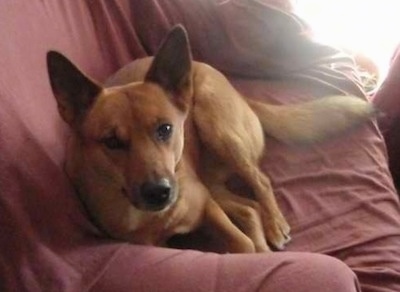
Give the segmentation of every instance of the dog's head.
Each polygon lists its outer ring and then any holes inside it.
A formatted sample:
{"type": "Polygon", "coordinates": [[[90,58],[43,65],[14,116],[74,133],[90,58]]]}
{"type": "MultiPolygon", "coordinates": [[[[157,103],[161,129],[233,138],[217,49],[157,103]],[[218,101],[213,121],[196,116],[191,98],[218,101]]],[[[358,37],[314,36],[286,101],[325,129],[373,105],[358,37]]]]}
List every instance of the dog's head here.
{"type": "MultiPolygon", "coordinates": [[[[184,136],[184,124],[191,101],[192,91],[191,56],[187,37],[183,27],[177,26],[169,33],[153,60],[143,82],[135,82],[122,86],[105,88],[84,74],[64,56],[54,51],[48,52],[47,61],[51,87],[57,102],[59,112],[64,121],[71,127],[73,134],[72,141],[67,153],[66,169],[68,174],[79,191],[83,195],[90,210],[95,213],[108,213],[110,217],[112,212],[128,212],[128,205],[144,212],[156,213],[165,210],[175,202],[178,196],[175,170],[183,152],[184,136]]],[[[102,214],[96,214],[95,216],[109,216],[102,214]]]]}

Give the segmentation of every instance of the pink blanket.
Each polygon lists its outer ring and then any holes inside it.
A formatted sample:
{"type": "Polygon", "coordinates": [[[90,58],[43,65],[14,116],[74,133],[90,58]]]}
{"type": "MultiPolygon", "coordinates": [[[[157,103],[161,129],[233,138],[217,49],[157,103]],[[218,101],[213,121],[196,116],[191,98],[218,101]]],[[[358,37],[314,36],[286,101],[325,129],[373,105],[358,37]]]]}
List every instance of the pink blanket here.
{"type": "Polygon", "coordinates": [[[390,157],[389,162],[390,170],[393,176],[395,184],[398,190],[400,189],[400,130],[399,132],[400,124],[400,47],[399,45],[394,55],[392,61],[392,65],[386,79],[374,96],[374,102],[381,111],[386,114],[379,120],[380,128],[384,135],[388,150],[388,153],[390,157]]]}
{"type": "MultiPolygon", "coordinates": [[[[153,54],[166,32],[174,23],[183,23],[189,31],[195,59],[209,63],[226,73],[239,90],[250,97],[261,98],[273,103],[292,103],[332,93],[347,92],[363,96],[350,59],[334,49],[314,43],[308,38],[306,26],[296,16],[265,4],[272,1],[157,0],[39,1],[5,0],[0,3],[0,35],[3,40],[0,44],[0,196],[0,291],[85,291],[89,289],[107,291],[125,290],[144,291],[162,287],[166,291],[194,291],[196,281],[207,291],[254,291],[260,288],[264,277],[250,277],[254,269],[267,269],[269,256],[272,264],[276,256],[260,255],[237,257],[196,252],[133,246],[107,239],[92,225],[63,172],[64,147],[68,131],[58,115],[45,68],[45,55],[48,49],[55,49],[67,55],[92,76],[101,81],[118,68],[133,59],[153,54]],[[160,284],[153,279],[158,267],[169,276],[159,275],[160,284]],[[232,274],[242,280],[233,281],[232,274]],[[249,273],[239,272],[242,267],[249,273]],[[218,285],[212,286],[212,278],[218,285]],[[190,266],[194,272],[187,273],[190,266]]],[[[355,132],[319,145],[300,148],[284,146],[273,140],[267,140],[267,154],[261,165],[272,179],[277,198],[293,229],[293,240],[286,250],[322,253],[342,259],[358,275],[363,291],[400,291],[400,207],[388,169],[385,145],[375,123],[371,122],[355,132]]],[[[289,252],[284,257],[294,256],[289,252]]]]}

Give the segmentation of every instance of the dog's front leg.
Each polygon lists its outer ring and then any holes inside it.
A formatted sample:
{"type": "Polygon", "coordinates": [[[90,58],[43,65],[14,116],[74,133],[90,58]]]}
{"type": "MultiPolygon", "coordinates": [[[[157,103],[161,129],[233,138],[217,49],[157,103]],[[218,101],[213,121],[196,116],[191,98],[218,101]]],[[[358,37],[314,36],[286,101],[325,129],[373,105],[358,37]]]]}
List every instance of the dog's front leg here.
{"type": "Polygon", "coordinates": [[[170,219],[175,222],[175,233],[186,233],[194,230],[200,227],[210,235],[215,242],[222,243],[226,251],[232,253],[252,253],[256,251],[255,246],[251,239],[244,234],[230,219],[222,209],[219,204],[214,201],[208,189],[199,178],[194,170],[191,162],[184,157],[180,164],[177,172],[180,190],[180,195],[179,206],[176,210],[181,215],[174,214],[170,219]],[[176,220],[177,216],[182,219],[176,220]]]}
{"type": "Polygon", "coordinates": [[[218,196],[216,196],[216,200],[223,210],[239,229],[251,239],[255,246],[256,252],[270,252],[271,250],[267,244],[262,221],[261,218],[261,209],[259,203],[250,199],[248,199],[232,193],[223,186],[214,189],[218,189],[218,196]]]}
{"type": "Polygon", "coordinates": [[[252,253],[256,252],[255,246],[251,239],[244,234],[236,225],[234,225],[230,219],[217,203],[210,197],[205,209],[204,225],[210,233],[219,240],[222,238],[226,247],[228,253],[252,253]]]}

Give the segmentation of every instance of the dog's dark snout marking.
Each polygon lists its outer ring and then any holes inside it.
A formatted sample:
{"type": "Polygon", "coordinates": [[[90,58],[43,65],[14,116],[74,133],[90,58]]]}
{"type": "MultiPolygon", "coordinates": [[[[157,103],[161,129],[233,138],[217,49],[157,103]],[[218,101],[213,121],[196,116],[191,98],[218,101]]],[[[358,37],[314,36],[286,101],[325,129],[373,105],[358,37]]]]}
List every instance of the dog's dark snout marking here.
{"type": "Polygon", "coordinates": [[[172,187],[168,179],[162,179],[156,182],[146,182],[141,185],[140,190],[140,194],[143,200],[149,209],[156,211],[164,209],[171,201],[172,191],[172,187]]]}

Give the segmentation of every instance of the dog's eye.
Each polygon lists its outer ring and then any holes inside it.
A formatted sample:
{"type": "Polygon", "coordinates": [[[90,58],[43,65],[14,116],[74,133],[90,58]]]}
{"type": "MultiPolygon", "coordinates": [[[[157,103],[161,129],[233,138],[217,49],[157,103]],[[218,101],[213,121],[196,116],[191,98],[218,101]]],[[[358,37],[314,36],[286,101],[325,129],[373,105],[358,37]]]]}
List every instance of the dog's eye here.
{"type": "Polygon", "coordinates": [[[102,142],[108,149],[112,150],[123,149],[127,147],[126,143],[115,136],[111,136],[111,137],[106,138],[102,140],[102,142]]]}
{"type": "Polygon", "coordinates": [[[171,136],[172,135],[173,127],[171,124],[167,124],[167,123],[159,126],[156,131],[156,138],[161,141],[165,141],[169,139],[171,136]]]}

